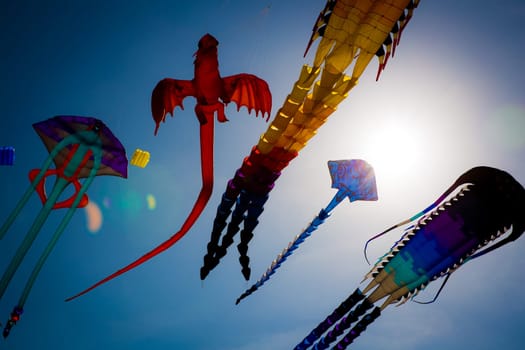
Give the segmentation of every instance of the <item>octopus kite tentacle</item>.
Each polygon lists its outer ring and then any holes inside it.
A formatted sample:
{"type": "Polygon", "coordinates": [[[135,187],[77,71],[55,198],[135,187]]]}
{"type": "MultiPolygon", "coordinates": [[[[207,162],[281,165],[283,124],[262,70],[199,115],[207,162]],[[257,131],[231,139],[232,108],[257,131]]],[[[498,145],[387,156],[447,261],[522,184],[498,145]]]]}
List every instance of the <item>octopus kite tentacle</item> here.
{"type": "Polygon", "coordinates": [[[476,167],[463,174],[445,193],[451,195],[450,199],[441,201],[434,208],[419,219],[384,256],[380,258],[365,278],[371,280],[363,290],[358,289],[294,348],[298,350],[306,349],[313,345],[313,349],[325,349],[349,328],[354,323],[356,324],[333,349],[345,349],[371,323],[375,320],[388,305],[395,303],[402,304],[417,295],[428,283],[441,277],[448,277],[463,264],[519,238],[525,230],[525,189],[510,174],[497,169],[486,167],[476,167]],[[373,306],[379,301],[385,299],[381,306],[373,306]],[[333,328],[323,337],[324,333],[333,326],[333,328]],[[372,311],[364,313],[373,307],[372,311]]]}

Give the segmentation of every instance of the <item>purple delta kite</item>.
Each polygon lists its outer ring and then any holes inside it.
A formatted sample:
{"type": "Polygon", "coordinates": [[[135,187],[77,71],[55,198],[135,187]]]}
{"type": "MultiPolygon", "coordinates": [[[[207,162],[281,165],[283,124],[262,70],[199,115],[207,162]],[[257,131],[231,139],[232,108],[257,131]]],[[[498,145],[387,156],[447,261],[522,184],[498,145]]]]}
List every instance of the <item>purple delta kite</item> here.
{"type": "Polygon", "coordinates": [[[123,146],[104,123],[98,119],[90,117],[70,116],[57,116],[32,125],[48,150],[49,155],[40,169],[34,169],[29,172],[31,184],[4,223],[0,228],[0,240],[3,238],[32,195],[36,191],[41,199],[43,206],[33,222],[26,235],[0,280],[0,300],[4,294],[10,282],[36,237],[52,210],[63,208],[68,209],[52,238],[37,262],[26,284],[18,302],[14,308],[3,330],[3,337],[6,338],[23,313],[23,308],[32,287],[42,267],[76,210],[88,204],[88,198],[85,193],[95,177],[99,175],[112,175],[127,178],[127,160],[123,146]],[[74,187],[75,193],[67,199],[59,201],[61,194],[71,183],[74,187]],[[46,194],[45,183],[48,176],[57,177],[49,194],[46,194]],[[79,179],[85,179],[81,185],[79,179]],[[53,163],[56,168],[50,169],[53,163]]]}

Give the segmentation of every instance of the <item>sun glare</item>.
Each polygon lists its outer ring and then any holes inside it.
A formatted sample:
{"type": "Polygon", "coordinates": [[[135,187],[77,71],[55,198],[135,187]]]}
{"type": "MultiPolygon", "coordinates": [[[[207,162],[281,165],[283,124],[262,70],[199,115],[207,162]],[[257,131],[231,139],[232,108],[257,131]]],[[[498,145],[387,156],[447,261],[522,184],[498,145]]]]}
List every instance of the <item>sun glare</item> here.
{"type": "Polygon", "coordinates": [[[375,130],[374,134],[367,138],[364,148],[366,158],[379,174],[387,174],[391,178],[405,175],[407,170],[419,162],[422,154],[420,139],[421,136],[413,130],[410,126],[394,124],[385,124],[375,130]]]}

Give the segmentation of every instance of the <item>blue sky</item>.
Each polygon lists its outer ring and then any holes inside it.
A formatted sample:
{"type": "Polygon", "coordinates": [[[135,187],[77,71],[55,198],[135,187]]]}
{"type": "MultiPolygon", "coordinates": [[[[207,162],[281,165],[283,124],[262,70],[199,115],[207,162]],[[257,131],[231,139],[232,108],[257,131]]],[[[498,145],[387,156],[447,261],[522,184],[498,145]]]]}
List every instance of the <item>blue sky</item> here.
{"type": "MultiPolygon", "coordinates": [[[[344,203],[262,289],[235,307],[235,298],[252,284],[243,280],[234,247],[203,283],[199,274],[217,204],[227,183],[268,124],[229,105],[227,112],[230,122],[215,126],[215,190],[206,210],[187,236],[166,253],[72,303],[62,300],[128,263],[169,237],[180,227],[201,188],[198,129],[191,99],[185,100],[185,112],[178,109],[154,138],[149,99],[154,85],[164,77],[192,79],[194,54],[200,36],[209,32],[219,40],[220,74],[253,73],[266,80],[272,90],[275,112],[289,92],[303,64],[311,62],[312,56],[302,57],[313,24],[325,1],[275,1],[34,1],[2,3],[0,14],[0,74],[1,144],[16,147],[16,166],[0,168],[0,222],[7,216],[28,185],[27,172],[40,166],[48,154],[31,124],[59,114],[94,116],[102,119],[125,146],[129,158],[136,147],[152,152],[148,168],[129,167],[129,178],[98,177],[87,193],[102,209],[104,220],[99,232],[89,233],[84,210],[78,210],[42,271],[27,302],[25,313],[7,341],[0,341],[0,349],[208,349],[227,350],[290,349],[356,288],[369,268],[362,255],[363,243],[371,236],[425,208],[462,173],[475,165],[488,165],[508,171],[524,185],[525,77],[522,68],[525,5],[519,0],[500,3],[484,1],[422,1],[379,81],[375,83],[376,63],[372,62],[354,90],[283,174],[270,197],[250,245],[252,280],[256,280],[281,250],[334,195],[326,164],[327,160],[365,158],[375,167],[380,201],[344,203]],[[145,200],[148,194],[155,196],[157,207],[150,211],[145,200]]],[[[462,267],[451,278],[437,302],[428,306],[411,303],[388,309],[352,346],[356,349],[522,349],[525,314],[522,291],[525,280],[524,238],[462,267]]],[[[0,303],[0,322],[5,323],[32,267],[65,211],[52,213],[0,303]]],[[[6,266],[41,205],[35,194],[0,245],[0,267],[6,266]]],[[[401,229],[372,244],[368,257],[380,257],[401,234],[401,229]]],[[[436,281],[418,298],[431,299],[440,283],[436,281]]]]}

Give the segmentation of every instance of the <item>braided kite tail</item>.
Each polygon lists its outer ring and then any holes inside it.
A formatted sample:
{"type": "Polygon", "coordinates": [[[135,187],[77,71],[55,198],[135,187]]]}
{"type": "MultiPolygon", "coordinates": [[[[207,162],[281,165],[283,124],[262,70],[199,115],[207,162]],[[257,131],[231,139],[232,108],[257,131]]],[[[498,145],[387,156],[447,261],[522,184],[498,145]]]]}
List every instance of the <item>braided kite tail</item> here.
{"type": "MultiPolygon", "coordinates": [[[[241,271],[246,281],[250,280],[249,279],[251,274],[251,270],[249,266],[250,260],[248,253],[248,244],[253,237],[253,230],[258,223],[258,220],[255,220],[254,224],[250,225],[250,229],[243,229],[240,234],[241,242],[237,246],[238,251],[240,255],[239,258],[239,262],[241,266],[241,271]]],[[[246,226],[247,221],[243,222],[246,226]]]]}
{"type": "Polygon", "coordinates": [[[337,340],[337,338],[341,335],[354,323],[358,321],[360,317],[364,315],[366,311],[373,307],[373,304],[366,299],[362,303],[358,305],[355,309],[350,311],[347,316],[343,317],[326,335],[312,348],[315,350],[323,350],[328,348],[329,344],[337,340]]]}
{"type": "Polygon", "coordinates": [[[201,280],[204,280],[211,270],[212,271],[219,263],[221,258],[225,256],[227,252],[227,248],[233,243],[235,236],[239,230],[239,226],[244,219],[244,213],[247,211],[249,202],[242,195],[237,198],[235,207],[231,215],[231,220],[219,246],[216,245],[214,251],[207,254],[204,259],[204,264],[200,271],[201,280]]]}
{"type": "Polygon", "coordinates": [[[250,260],[247,254],[248,250],[248,244],[253,237],[253,232],[258,224],[259,223],[258,219],[264,210],[264,205],[269,198],[269,194],[259,195],[251,193],[246,195],[250,201],[250,205],[246,216],[244,220],[243,229],[240,236],[241,240],[237,247],[240,254],[239,261],[241,265],[243,277],[247,280],[249,280],[251,272],[249,265],[250,260]]]}
{"type": "Polygon", "coordinates": [[[248,209],[244,205],[241,210],[241,208],[238,201],[237,204],[232,214],[230,223],[228,225],[226,232],[222,238],[221,244],[213,247],[210,245],[208,246],[214,250],[210,252],[204,257],[204,264],[201,269],[200,274],[201,280],[205,279],[211,270],[212,271],[219,263],[221,258],[225,256],[227,252],[227,248],[234,242],[234,237],[239,231],[241,222],[244,220],[244,212],[248,209]]]}
{"type": "MultiPolygon", "coordinates": [[[[219,238],[216,233],[212,233],[212,238],[216,241],[208,243],[208,252],[204,258],[204,264],[200,272],[202,281],[219,263],[221,258],[227,254],[227,248],[233,244],[235,235],[240,231],[240,226],[244,221],[244,226],[241,232],[241,240],[238,246],[240,256],[239,260],[241,264],[244,277],[248,280],[250,275],[249,260],[247,254],[249,242],[253,236],[253,231],[258,223],[257,219],[263,211],[263,206],[268,198],[268,194],[262,195],[257,195],[249,193],[243,190],[237,199],[234,210],[231,215],[231,219],[220,245],[217,245],[219,238]]],[[[221,215],[229,215],[227,205],[231,207],[234,203],[228,203],[218,209],[221,215]]],[[[219,220],[216,225],[214,221],[214,228],[221,231],[224,227],[219,220]]]]}
{"type": "Polygon", "coordinates": [[[330,214],[323,208],[309,225],[302,233],[297,235],[277,257],[267,269],[260,279],[247,290],[235,301],[238,305],[240,301],[253,293],[267,281],[276,271],[281,265],[299,246],[305,239],[311,235],[313,231],[317,229],[319,225],[323,223],[330,214]]]}
{"type": "Polygon", "coordinates": [[[340,342],[333,347],[334,350],[342,350],[346,349],[348,345],[352,343],[367,327],[370,324],[377,318],[381,315],[381,311],[380,307],[375,307],[372,311],[365,315],[347,334],[340,342]]]}
{"type": "Polygon", "coordinates": [[[356,305],[361,301],[364,297],[360,289],[357,289],[344,301],[323,321],[315,328],[311,331],[309,335],[302,340],[299,344],[295,346],[294,350],[305,350],[315,343],[322,335],[325,332],[333,325],[338,321],[356,305]]]}
{"type": "MultiPolygon", "coordinates": [[[[214,220],[213,227],[211,235],[210,240],[207,246],[207,252],[203,258],[204,262],[200,274],[201,279],[203,281],[213,267],[214,261],[214,255],[218,248],[220,237],[223,231],[227,224],[226,222],[228,218],[232,211],[232,207],[235,202],[235,198],[233,199],[228,197],[226,192],[222,197],[221,202],[218,207],[216,216],[214,220]]],[[[214,264],[216,266],[218,262],[214,264]]]]}

